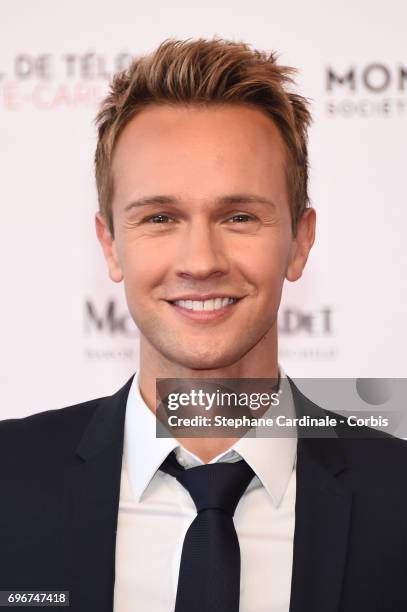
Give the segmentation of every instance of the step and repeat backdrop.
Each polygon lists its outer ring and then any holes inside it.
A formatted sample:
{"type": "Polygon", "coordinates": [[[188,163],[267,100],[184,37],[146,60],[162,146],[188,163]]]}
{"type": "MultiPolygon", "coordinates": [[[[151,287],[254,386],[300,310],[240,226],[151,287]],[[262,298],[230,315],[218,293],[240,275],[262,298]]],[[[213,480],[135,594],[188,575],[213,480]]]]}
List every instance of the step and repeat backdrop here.
{"type": "Polygon", "coordinates": [[[297,89],[311,100],[314,123],[310,132],[311,196],[318,217],[317,239],[304,276],[298,283],[286,283],[279,319],[279,360],[292,377],[406,377],[407,219],[406,183],[407,165],[407,3],[394,0],[379,4],[366,0],[329,5],[318,0],[283,2],[258,0],[193,3],[183,0],[164,2],[86,0],[68,2],[3,0],[0,7],[1,257],[1,390],[0,419],[56,408],[115,392],[138,367],[138,332],[127,311],[123,288],[109,280],[93,224],[97,205],[93,174],[93,159],[96,137],[93,119],[113,73],[125,67],[133,56],[150,51],[166,38],[220,37],[248,42],[258,49],[278,51],[280,62],[298,67],[297,89]]]}

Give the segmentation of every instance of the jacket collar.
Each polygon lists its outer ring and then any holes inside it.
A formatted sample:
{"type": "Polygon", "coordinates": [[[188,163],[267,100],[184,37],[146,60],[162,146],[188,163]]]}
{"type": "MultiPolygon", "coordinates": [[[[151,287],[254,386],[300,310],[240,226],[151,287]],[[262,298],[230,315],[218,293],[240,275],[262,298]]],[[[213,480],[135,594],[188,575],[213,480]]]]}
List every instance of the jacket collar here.
{"type": "Polygon", "coordinates": [[[102,399],[84,433],[76,450],[77,455],[86,461],[115,443],[123,443],[124,427],[127,397],[135,374],[133,374],[123,386],[113,395],[102,399]]]}
{"type": "MultiPolygon", "coordinates": [[[[310,432],[299,431],[297,454],[297,475],[296,508],[290,612],[338,612],[340,604],[343,580],[346,564],[352,505],[352,494],[347,481],[348,469],[343,449],[343,442],[333,427],[327,427],[323,437],[310,437],[310,432]]],[[[290,378],[297,416],[308,416],[324,417],[327,413],[304,396],[290,378]]]]}

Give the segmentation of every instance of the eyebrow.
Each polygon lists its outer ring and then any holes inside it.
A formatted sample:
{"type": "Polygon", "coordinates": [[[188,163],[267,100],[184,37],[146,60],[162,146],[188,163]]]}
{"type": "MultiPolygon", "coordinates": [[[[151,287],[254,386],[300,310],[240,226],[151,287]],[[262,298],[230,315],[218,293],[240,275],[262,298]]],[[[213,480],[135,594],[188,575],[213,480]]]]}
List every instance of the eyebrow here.
{"type": "MultiPolygon", "coordinates": [[[[274,209],[276,208],[276,204],[271,199],[253,194],[241,193],[236,193],[219,197],[215,199],[215,204],[219,206],[246,204],[265,204],[274,209]]],[[[168,205],[173,206],[182,204],[182,199],[171,196],[161,195],[153,195],[151,196],[141,197],[125,206],[125,213],[134,208],[158,205],[168,205]]]]}

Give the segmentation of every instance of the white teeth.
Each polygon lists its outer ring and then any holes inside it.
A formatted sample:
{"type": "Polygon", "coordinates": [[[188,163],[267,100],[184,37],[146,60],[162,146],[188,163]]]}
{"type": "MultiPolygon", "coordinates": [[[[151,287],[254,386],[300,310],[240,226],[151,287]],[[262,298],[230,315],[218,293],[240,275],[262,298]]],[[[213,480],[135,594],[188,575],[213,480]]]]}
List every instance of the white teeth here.
{"type": "Polygon", "coordinates": [[[236,298],[218,298],[201,301],[197,300],[178,300],[173,303],[187,309],[195,311],[209,311],[218,310],[228,305],[236,302],[236,298]]]}

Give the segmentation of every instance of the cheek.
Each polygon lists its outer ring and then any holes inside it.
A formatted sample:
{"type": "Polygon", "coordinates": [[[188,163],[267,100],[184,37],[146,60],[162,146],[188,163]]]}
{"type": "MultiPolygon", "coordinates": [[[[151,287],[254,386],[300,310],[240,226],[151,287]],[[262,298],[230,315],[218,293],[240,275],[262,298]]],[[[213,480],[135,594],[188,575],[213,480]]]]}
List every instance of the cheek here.
{"type": "Polygon", "coordinates": [[[121,243],[121,257],[122,267],[124,274],[130,277],[145,277],[154,266],[157,250],[151,242],[143,240],[138,240],[132,236],[125,236],[121,243]]]}
{"type": "Polygon", "coordinates": [[[257,245],[257,248],[251,248],[240,254],[240,268],[247,277],[257,286],[259,290],[275,292],[276,286],[282,284],[284,280],[288,261],[289,247],[287,243],[274,241],[271,240],[257,245]]]}
{"type": "Polygon", "coordinates": [[[123,273],[125,290],[129,301],[134,305],[139,302],[150,292],[164,283],[168,269],[168,262],[167,258],[163,257],[162,249],[158,249],[156,245],[150,244],[135,244],[126,246],[122,253],[122,269],[123,273]]]}

